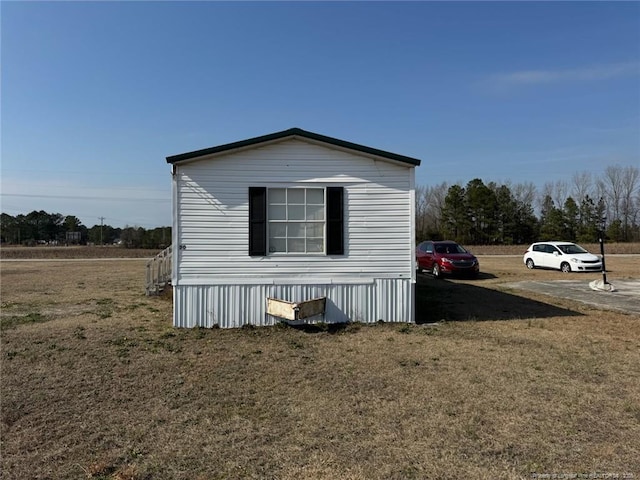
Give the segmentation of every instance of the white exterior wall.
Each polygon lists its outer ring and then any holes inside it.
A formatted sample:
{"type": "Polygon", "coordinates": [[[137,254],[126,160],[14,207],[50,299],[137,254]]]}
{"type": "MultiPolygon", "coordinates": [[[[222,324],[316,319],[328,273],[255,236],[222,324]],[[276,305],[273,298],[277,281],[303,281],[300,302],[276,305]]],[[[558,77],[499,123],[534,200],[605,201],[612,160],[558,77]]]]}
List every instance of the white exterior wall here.
{"type": "Polygon", "coordinates": [[[174,175],[174,269],[174,325],[179,326],[239,326],[246,323],[261,325],[274,323],[266,314],[266,296],[291,301],[301,301],[321,296],[329,298],[325,321],[413,321],[415,269],[413,250],[414,228],[414,168],[407,165],[343,151],[305,141],[291,139],[260,147],[179,164],[174,175]],[[345,255],[331,256],[321,254],[248,256],[248,190],[250,186],[290,187],[303,184],[310,187],[344,186],[344,217],[345,255]]]}

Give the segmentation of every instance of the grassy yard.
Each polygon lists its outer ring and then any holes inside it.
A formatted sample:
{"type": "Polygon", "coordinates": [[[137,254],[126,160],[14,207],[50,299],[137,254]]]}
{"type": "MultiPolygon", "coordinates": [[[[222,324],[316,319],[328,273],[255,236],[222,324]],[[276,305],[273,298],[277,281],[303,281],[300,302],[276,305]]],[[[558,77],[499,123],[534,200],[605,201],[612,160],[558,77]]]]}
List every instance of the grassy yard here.
{"type": "MultiPolygon", "coordinates": [[[[266,328],[174,330],[171,326],[171,299],[144,297],[144,260],[76,262],[1,262],[2,307],[1,386],[1,477],[8,479],[266,479],[504,479],[533,478],[533,474],[602,475],[582,478],[640,478],[640,320],[634,316],[598,310],[577,303],[510,291],[506,282],[528,279],[562,279],[560,272],[527,271],[520,258],[480,258],[484,274],[480,280],[436,281],[425,275],[418,278],[418,325],[394,324],[266,328]]],[[[638,277],[640,261],[637,257],[608,257],[609,279],[638,277]]],[[[598,274],[573,274],[590,282],[598,274]]]]}

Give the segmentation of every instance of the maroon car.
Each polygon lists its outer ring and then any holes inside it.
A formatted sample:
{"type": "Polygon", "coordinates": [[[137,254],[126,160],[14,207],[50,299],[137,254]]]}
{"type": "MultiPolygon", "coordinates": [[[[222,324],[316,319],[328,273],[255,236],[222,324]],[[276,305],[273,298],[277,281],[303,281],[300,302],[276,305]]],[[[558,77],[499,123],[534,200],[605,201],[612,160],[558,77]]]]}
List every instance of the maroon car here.
{"type": "Polygon", "coordinates": [[[479,263],[476,257],[467,251],[460,245],[452,241],[426,241],[419,244],[416,249],[416,259],[418,272],[426,271],[431,273],[436,278],[440,278],[444,275],[465,275],[475,277],[479,274],[479,263]]]}

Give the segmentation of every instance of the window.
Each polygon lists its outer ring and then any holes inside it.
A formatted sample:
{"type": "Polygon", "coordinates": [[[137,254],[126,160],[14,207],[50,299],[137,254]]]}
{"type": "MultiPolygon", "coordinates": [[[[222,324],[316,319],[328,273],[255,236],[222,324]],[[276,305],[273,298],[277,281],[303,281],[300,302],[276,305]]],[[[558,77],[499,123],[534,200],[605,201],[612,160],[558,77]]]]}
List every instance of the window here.
{"type": "Polygon", "coordinates": [[[268,206],[267,216],[268,220],[268,253],[324,253],[325,213],[324,188],[271,188],[267,190],[268,206]]]}
{"type": "Polygon", "coordinates": [[[433,244],[430,242],[424,242],[420,244],[419,243],[418,249],[423,252],[428,253],[433,253],[433,244]]]}
{"type": "Polygon", "coordinates": [[[288,253],[293,254],[315,254],[340,255],[344,254],[343,187],[320,187],[282,188],[249,187],[249,256],[264,256],[268,254],[288,253]]]}

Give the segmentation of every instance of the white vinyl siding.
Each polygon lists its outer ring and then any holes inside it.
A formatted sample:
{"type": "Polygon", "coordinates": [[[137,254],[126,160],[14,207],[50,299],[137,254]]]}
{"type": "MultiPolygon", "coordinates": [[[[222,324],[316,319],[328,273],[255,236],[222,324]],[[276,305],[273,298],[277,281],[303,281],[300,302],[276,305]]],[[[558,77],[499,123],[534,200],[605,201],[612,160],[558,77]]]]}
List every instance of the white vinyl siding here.
{"type": "Polygon", "coordinates": [[[343,280],[385,278],[412,279],[413,243],[412,231],[413,167],[380,159],[375,159],[298,140],[290,140],[209,159],[205,158],[178,166],[174,180],[178,214],[174,242],[183,248],[175,250],[179,256],[174,273],[174,285],[186,284],[237,283],[266,283],[280,279],[296,280],[312,275],[316,282],[335,283],[343,280]],[[345,249],[343,256],[305,255],[268,255],[264,257],[249,257],[248,252],[248,187],[264,185],[267,189],[300,187],[323,188],[333,185],[344,187],[345,249]]]}

